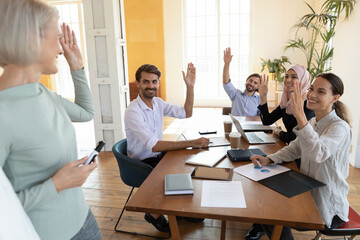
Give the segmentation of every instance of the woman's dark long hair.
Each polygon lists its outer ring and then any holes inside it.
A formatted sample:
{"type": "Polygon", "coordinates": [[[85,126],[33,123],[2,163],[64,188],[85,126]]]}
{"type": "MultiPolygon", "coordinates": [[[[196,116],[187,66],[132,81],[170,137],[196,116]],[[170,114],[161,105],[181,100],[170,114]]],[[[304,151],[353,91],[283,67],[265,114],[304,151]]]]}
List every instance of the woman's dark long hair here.
{"type": "MultiPolygon", "coordinates": [[[[324,73],[317,76],[325,79],[331,84],[331,88],[333,93],[333,95],[338,95],[342,96],[342,95],[344,91],[344,85],[341,79],[336,75],[332,73],[324,73]]],[[[335,109],[337,115],[351,126],[351,122],[346,105],[340,101],[338,101],[333,104],[333,109],[335,109]]]]}

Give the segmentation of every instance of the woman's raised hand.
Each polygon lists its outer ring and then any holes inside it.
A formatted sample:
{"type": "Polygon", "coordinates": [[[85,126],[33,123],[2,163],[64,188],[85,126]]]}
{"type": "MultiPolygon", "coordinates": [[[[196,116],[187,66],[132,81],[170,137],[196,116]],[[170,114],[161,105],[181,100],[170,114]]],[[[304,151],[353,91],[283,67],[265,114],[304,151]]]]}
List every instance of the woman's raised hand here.
{"type": "Polygon", "coordinates": [[[301,83],[297,81],[296,81],[294,85],[294,90],[291,94],[291,105],[293,112],[293,114],[297,121],[298,125],[298,129],[302,129],[307,123],[307,119],[305,114],[304,111],[304,102],[306,97],[306,93],[305,91],[302,95],[301,92],[301,83]]]}
{"type": "Polygon", "coordinates": [[[268,86],[269,76],[264,74],[260,76],[260,83],[258,89],[260,97],[260,104],[262,105],[266,103],[267,101],[268,86]]]}
{"type": "Polygon", "coordinates": [[[78,70],[82,69],[84,66],[83,67],[83,62],[82,55],[78,46],[77,43],[76,37],[74,31],[70,29],[70,28],[67,24],[63,23],[61,26],[62,33],[62,37],[60,38],[60,42],[64,52],[64,56],[68,63],[71,71],[78,70]]]}

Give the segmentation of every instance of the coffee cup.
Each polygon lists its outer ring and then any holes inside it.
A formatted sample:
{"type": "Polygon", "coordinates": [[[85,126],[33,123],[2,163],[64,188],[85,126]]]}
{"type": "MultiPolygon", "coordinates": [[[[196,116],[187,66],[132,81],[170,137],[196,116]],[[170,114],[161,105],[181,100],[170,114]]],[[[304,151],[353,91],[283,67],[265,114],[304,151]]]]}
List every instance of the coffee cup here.
{"type": "Polygon", "coordinates": [[[240,145],[241,141],[240,142],[241,134],[238,132],[231,132],[229,136],[230,140],[230,145],[232,150],[240,149],[240,145]]]}
{"type": "Polygon", "coordinates": [[[232,129],[232,121],[230,120],[224,120],[224,129],[225,135],[227,135],[231,133],[232,129]]]}

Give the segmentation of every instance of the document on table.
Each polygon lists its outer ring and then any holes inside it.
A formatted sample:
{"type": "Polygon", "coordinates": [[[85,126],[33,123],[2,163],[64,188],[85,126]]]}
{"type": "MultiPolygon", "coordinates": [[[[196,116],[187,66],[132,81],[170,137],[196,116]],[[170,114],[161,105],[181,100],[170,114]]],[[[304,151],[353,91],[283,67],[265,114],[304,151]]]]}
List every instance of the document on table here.
{"type": "Polygon", "coordinates": [[[239,181],[224,182],[222,181],[203,181],[202,190],[201,207],[211,207],[234,208],[246,208],[246,203],[244,194],[241,182],[239,181]]]}
{"type": "Polygon", "coordinates": [[[290,170],[289,168],[279,165],[270,165],[263,167],[257,167],[252,163],[245,165],[235,168],[234,167],[234,172],[235,172],[248,178],[252,180],[257,181],[276,175],[290,170]]]}

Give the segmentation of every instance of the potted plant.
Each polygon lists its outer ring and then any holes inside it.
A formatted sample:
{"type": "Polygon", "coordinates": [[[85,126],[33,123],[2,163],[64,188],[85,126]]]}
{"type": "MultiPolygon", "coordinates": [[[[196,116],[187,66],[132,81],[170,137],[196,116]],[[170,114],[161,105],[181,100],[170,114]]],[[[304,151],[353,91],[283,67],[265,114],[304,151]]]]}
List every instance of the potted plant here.
{"type": "Polygon", "coordinates": [[[305,54],[307,65],[307,69],[314,79],[320,73],[329,71],[332,69],[331,64],[334,48],[333,47],[332,40],[335,34],[335,27],[341,13],[344,12],[344,18],[348,19],[353,10],[357,0],[325,0],[321,8],[320,13],[316,13],[310,5],[306,3],[311,12],[305,15],[293,26],[292,30],[296,30],[294,39],[290,39],[285,49],[298,49],[305,54]]]}
{"type": "Polygon", "coordinates": [[[261,62],[262,67],[261,71],[262,73],[266,66],[269,72],[269,79],[272,80],[276,80],[280,83],[282,83],[284,79],[284,75],[283,75],[286,71],[284,64],[287,63],[291,64],[291,63],[288,58],[289,57],[283,56],[279,59],[275,59],[271,60],[272,59],[265,60],[262,58],[260,58],[262,62],[262,64],[261,62]]]}

